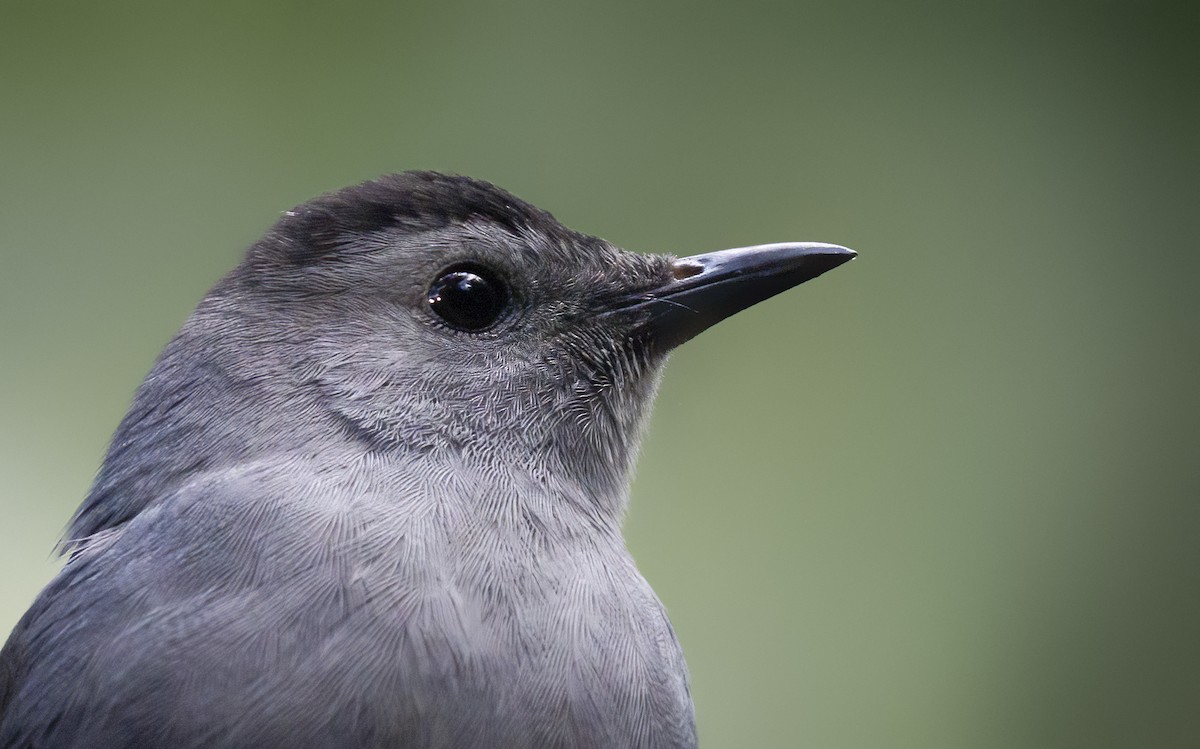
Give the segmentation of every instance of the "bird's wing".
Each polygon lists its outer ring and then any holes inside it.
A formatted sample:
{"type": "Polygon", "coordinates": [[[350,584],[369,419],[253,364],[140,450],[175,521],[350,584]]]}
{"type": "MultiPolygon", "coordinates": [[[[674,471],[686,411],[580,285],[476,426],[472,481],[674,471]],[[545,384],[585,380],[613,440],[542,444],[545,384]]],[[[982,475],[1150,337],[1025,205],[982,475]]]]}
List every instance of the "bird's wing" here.
{"type": "MultiPolygon", "coordinates": [[[[77,552],[26,613],[0,654],[0,747],[200,746],[206,733],[226,745],[236,725],[265,734],[249,720],[272,689],[262,678],[286,679],[322,652],[324,638],[369,635],[344,625],[362,620],[355,613],[367,603],[337,547],[352,540],[361,517],[319,497],[288,495],[256,481],[197,481],[180,496],[167,498],[77,552]]],[[[315,724],[340,707],[331,684],[315,681],[285,689],[296,703],[280,707],[280,724],[315,724]]],[[[299,745],[277,732],[281,745],[299,745]]]]}

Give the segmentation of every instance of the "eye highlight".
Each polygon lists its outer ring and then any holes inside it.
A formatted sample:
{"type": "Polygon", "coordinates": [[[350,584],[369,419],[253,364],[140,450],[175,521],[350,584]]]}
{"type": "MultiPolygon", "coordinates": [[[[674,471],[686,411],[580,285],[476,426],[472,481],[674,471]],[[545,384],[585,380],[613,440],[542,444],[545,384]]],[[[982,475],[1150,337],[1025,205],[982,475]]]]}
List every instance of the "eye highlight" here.
{"type": "Polygon", "coordinates": [[[429,287],[427,301],[432,311],[450,326],[468,332],[477,332],[485,330],[495,324],[507,309],[510,295],[505,283],[493,272],[479,265],[470,264],[451,267],[441,272],[429,287]]]}

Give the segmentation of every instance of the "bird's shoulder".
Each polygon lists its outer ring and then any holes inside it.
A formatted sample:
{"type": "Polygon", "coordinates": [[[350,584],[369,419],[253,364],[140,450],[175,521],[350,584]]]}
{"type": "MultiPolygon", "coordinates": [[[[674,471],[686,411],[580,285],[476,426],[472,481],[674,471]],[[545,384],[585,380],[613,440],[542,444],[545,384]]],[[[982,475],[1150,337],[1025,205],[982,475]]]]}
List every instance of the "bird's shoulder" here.
{"type": "MultiPolygon", "coordinates": [[[[0,746],[73,746],[87,735],[86,745],[127,745],[129,735],[139,735],[128,715],[176,716],[244,713],[259,675],[315,652],[370,594],[354,580],[361,572],[344,552],[371,521],[331,494],[301,466],[250,466],[201,474],[129,520],[79,542],[57,577],[45,588],[11,634],[0,656],[0,746]],[[241,686],[222,690],[221,684],[241,686]]],[[[144,729],[162,737],[172,729],[168,721],[144,729]]]]}

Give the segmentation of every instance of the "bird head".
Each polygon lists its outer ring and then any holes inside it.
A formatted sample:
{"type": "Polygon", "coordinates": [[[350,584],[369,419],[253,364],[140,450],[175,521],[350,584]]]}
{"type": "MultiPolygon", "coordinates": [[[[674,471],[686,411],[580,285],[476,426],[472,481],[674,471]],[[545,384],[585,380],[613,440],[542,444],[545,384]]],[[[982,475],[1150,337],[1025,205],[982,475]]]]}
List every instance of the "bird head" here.
{"type": "Polygon", "coordinates": [[[427,172],[410,172],[385,177],[322,196],[287,212],[236,268],[211,291],[157,363],[120,430],[81,519],[138,475],[159,481],[220,460],[247,460],[265,452],[331,454],[329,440],[351,441],[357,453],[488,470],[524,471],[528,477],[572,481],[612,516],[620,513],[641,432],[665,360],[670,350],[728,315],[852,259],[853,251],[823,243],[767,245],[686,257],[632,253],[565,227],[549,214],[486,182],[427,172]]]}

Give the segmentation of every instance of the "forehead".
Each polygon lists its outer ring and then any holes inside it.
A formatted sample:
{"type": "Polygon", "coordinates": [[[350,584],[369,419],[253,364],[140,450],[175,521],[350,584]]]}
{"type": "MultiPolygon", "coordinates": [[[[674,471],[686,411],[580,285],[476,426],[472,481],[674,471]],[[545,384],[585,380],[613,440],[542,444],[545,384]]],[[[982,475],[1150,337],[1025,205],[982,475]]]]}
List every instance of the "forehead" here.
{"type": "Polygon", "coordinates": [[[351,238],[402,232],[416,235],[468,224],[493,225],[514,234],[545,237],[555,244],[567,245],[586,239],[563,226],[550,214],[489,183],[464,177],[425,172],[408,172],[387,176],[324,195],[286,212],[263,241],[275,250],[273,260],[294,265],[302,265],[339,252],[351,238]]]}
{"type": "Polygon", "coordinates": [[[250,252],[243,269],[252,276],[286,285],[340,286],[369,279],[389,266],[395,271],[426,272],[430,266],[466,260],[492,260],[515,274],[557,284],[628,282],[657,272],[652,258],[625,252],[600,239],[576,232],[560,224],[553,216],[486,182],[431,173],[411,172],[390,176],[327,194],[288,211],[250,252]]]}

